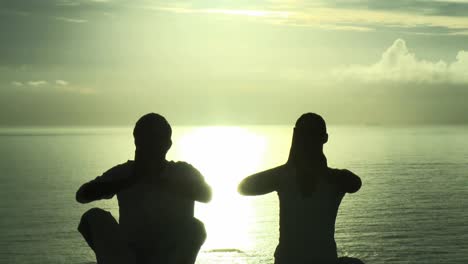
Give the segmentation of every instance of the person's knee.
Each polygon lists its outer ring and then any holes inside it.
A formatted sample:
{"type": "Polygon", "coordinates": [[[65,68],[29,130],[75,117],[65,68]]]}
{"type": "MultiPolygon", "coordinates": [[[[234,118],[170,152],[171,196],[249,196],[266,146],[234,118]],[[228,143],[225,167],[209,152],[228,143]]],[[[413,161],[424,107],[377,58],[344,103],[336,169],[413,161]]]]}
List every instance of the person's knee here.
{"type": "Polygon", "coordinates": [[[99,208],[92,208],[85,212],[82,216],[79,224],[78,229],[81,232],[83,232],[85,228],[89,228],[89,224],[94,223],[92,222],[100,221],[100,219],[104,219],[110,216],[112,217],[110,213],[109,212],[99,208]]]}
{"type": "Polygon", "coordinates": [[[79,224],[77,229],[82,235],[90,247],[94,250],[94,237],[99,230],[103,230],[105,229],[112,228],[112,224],[116,222],[111,213],[102,209],[98,208],[92,208],[85,212],[82,216],[79,224]]]}
{"type": "Polygon", "coordinates": [[[196,244],[198,244],[201,246],[205,241],[207,237],[206,229],[205,228],[204,223],[197,219],[194,219],[193,228],[193,235],[194,239],[196,242],[196,244]]]}
{"type": "Polygon", "coordinates": [[[207,237],[207,235],[204,224],[199,220],[194,217],[192,222],[179,230],[178,231],[177,246],[176,246],[178,253],[179,259],[177,263],[195,263],[196,258],[201,247],[205,241],[207,237]]]}
{"type": "Polygon", "coordinates": [[[91,208],[82,215],[82,219],[86,219],[85,220],[90,218],[101,217],[106,216],[110,214],[109,212],[104,210],[100,208],[91,208]]]}

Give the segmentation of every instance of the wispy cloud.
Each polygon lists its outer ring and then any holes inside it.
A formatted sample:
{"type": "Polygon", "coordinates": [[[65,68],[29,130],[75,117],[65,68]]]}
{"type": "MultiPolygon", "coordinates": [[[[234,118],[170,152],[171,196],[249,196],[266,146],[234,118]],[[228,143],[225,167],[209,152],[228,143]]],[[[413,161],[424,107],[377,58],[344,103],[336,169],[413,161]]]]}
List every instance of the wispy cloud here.
{"type": "Polygon", "coordinates": [[[436,61],[429,61],[418,59],[416,55],[410,52],[404,39],[397,39],[382,55],[379,61],[371,65],[353,65],[335,70],[334,75],[342,79],[366,82],[391,82],[414,83],[439,84],[468,84],[468,51],[459,51],[454,62],[448,63],[442,60],[436,61]]]}
{"type": "Polygon", "coordinates": [[[464,31],[457,31],[450,33],[450,35],[463,36],[468,36],[468,30],[464,31]]]}
{"type": "MultiPolygon", "coordinates": [[[[92,4],[95,3],[110,3],[113,1],[111,0],[56,0],[56,3],[54,3],[58,6],[71,6],[75,7],[92,4]]],[[[115,3],[115,0],[114,1],[115,3]]]]}
{"type": "Polygon", "coordinates": [[[276,11],[253,9],[221,9],[199,8],[175,7],[153,6],[146,6],[143,8],[147,9],[177,13],[192,13],[211,14],[215,14],[234,15],[238,16],[259,17],[271,17],[286,18],[289,16],[289,12],[280,11],[276,11]]]}
{"type": "Polygon", "coordinates": [[[312,18],[311,16],[293,11],[270,10],[252,9],[208,9],[198,8],[176,7],[163,7],[153,6],[144,8],[159,11],[171,12],[181,14],[205,14],[239,16],[250,17],[262,19],[266,22],[274,24],[278,24],[292,26],[300,26],[315,27],[330,30],[363,31],[372,31],[373,28],[366,26],[362,26],[338,20],[327,20],[317,17],[312,18]]]}
{"type": "Polygon", "coordinates": [[[26,83],[30,86],[36,87],[43,86],[48,84],[48,82],[43,80],[36,80],[34,81],[29,81],[26,83]]]}
{"type": "Polygon", "coordinates": [[[62,86],[66,86],[70,83],[69,82],[62,80],[57,80],[54,82],[58,85],[62,86]]]}
{"type": "Polygon", "coordinates": [[[414,27],[441,27],[449,29],[462,30],[468,29],[468,18],[466,17],[429,16],[414,14],[409,14],[400,12],[378,11],[374,10],[354,9],[315,8],[296,13],[290,16],[290,20],[284,23],[288,23],[292,22],[302,24],[325,24],[348,25],[370,27],[399,27],[402,29],[414,27]]]}
{"type": "Polygon", "coordinates": [[[13,84],[11,85],[18,87],[22,87],[24,84],[22,82],[14,81],[10,83],[13,84]]]}
{"type": "Polygon", "coordinates": [[[72,23],[87,23],[88,21],[88,20],[72,18],[64,17],[54,17],[54,19],[61,21],[72,23]]]}
{"type": "Polygon", "coordinates": [[[205,9],[207,10],[202,10],[202,12],[207,13],[219,14],[234,15],[248,16],[259,17],[272,17],[285,18],[289,17],[289,13],[288,12],[278,11],[256,10],[243,10],[221,9],[205,9]]]}
{"type": "Polygon", "coordinates": [[[85,95],[90,95],[99,93],[94,89],[90,88],[75,87],[73,86],[68,86],[66,87],[56,87],[57,91],[61,92],[74,93],[85,95]]]}
{"type": "MultiPolygon", "coordinates": [[[[468,16],[451,15],[447,12],[415,12],[397,8],[393,5],[387,5],[383,2],[378,0],[369,1],[374,8],[367,8],[358,2],[354,1],[347,1],[333,6],[326,2],[315,2],[311,4],[306,1],[263,1],[249,9],[230,7],[232,8],[213,8],[199,7],[195,5],[182,5],[178,4],[145,6],[146,9],[184,14],[207,14],[230,15],[257,17],[271,23],[284,25],[316,27],[331,30],[366,31],[385,28],[398,29],[403,32],[410,28],[431,28],[438,27],[448,29],[444,32],[447,36],[468,31],[468,16]]],[[[431,10],[438,7],[442,8],[438,1],[419,1],[418,4],[405,3],[415,9],[425,7],[431,10]]],[[[443,1],[447,6],[458,5],[468,10],[468,2],[451,2],[443,1]]]]}
{"type": "Polygon", "coordinates": [[[56,79],[55,84],[52,88],[56,91],[60,92],[73,93],[81,94],[85,95],[96,94],[97,92],[96,90],[78,85],[71,84],[70,82],[63,80],[57,80],[56,79]]]}
{"type": "Polygon", "coordinates": [[[43,0],[39,1],[19,0],[4,0],[6,3],[4,8],[0,10],[19,13],[42,15],[60,21],[70,23],[85,23],[89,21],[93,14],[123,12],[140,8],[180,14],[194,14],[217,15],[257,18],[261,21],[281,25],[315,27],[330,30],[360,31],[383,30],[406,32],[408,28],[422,28],[421,32],[412,31],[409,33],[429,34],[432,28],[445,28],[446,32],[437,32],[437,34],[454,35],[465,35],[468,30],[468,1],[456,0],[370,0],[366,1],[348,0],[319,0],[315,1],[303,0],[260,0],[256,1],[236,0],[210,1],[197,0],[187,1],[137,0],[133,1],[115,0],[43,0]]]}
{"type": "Polygon", "coordinates": [[[122,9],[122,0],[39,0],[35,1],[29,0],[2,0],[0,6],[0,16],[2,13],[19,16],[41,17],[47,19],[52,19],[58,21],[70,23],[84,23],[89,22],[88,18],[110,12],[122,9]]]}
{"type": "Polygon", "coordinates": [[[72,0],[60,0],[56,3],[56,7],[57,6],[61,7],[59,6],[73,7],[80,6],[80,2],[72,0]]]}
{"type": "Polygon", "coordinates": [[[51,92],[72,93],[86,95],[97,94],[98,92],[94,89],[88,87],[84,87],[80,85],[76,85],[72,84],[68,81],[60,79],[51,82],[43,80],[23,81],[12,81],[10,85],[17,87],[24,87],[21,89],[26,89],[26,91],[37,92],[51,92]],[[34,89],[32,88],[41,87],[41,89],[34,89]]]}

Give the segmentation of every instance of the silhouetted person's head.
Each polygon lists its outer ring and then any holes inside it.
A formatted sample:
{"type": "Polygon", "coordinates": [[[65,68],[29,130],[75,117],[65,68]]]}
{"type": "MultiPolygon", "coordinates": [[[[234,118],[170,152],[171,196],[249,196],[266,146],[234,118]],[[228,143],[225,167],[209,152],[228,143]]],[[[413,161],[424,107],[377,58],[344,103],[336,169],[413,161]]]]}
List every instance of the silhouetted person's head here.
{"type": "Polygon", "coordinates": [[[326,128],[326,124],[324,120],[320,115],[313,113],[305,113],[297,120],[295,126],[293,136],[293,140],[291,150],[290,157],[299,155],[312,156],[319,155],[323,153],[323,146],[328,140],[328,136],[326,128]]]}
{"type": "Polygon", "coordinates": [[[150,113],[141,117],[137,122],[133,131],[134,141],[136,148],[136,155],[140,157],[157,158],[164,159],[167,152],[170,148],[172,144],[171,136],[172,134],[172,128],[164,117],[155,113],[150,113]]]}

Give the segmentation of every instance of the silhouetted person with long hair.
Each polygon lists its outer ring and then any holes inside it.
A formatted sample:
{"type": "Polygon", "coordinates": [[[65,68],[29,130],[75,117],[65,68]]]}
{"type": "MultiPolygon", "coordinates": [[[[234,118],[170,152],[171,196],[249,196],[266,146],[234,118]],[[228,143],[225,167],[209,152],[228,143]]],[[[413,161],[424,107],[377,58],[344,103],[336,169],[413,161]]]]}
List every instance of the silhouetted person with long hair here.
{"type": "Polygon", "coordinates": [[[242,195],[261,195],[276,191],[279,197],[280,215],[280,234],[279,243],[275,252],[275,264],[326,264],[349,263],[361,263],[358,259],[346,258],[338,258],[336,245],[334,240],[335,222],[340,203],[345,194],[357,192],[361,186],[361,181],[358,176],[347,170],[328,168],[327,159],[323,152],[323,146],[328,140],[325,122],[321,116],[313,113],[305,113],[296,121],[289,157],[286,163],[278,167],[249,176],[240,183],[238,190],[242,195]]]}
{"type": "Polygon", "coordinates": [[[194,263],[199,250],[206,237],[204,225],[194,217],[194,201],[209,202],[211,198],[211,189],[199,172],[188,163],[167,161],[166,154],[172,145],[171,136],[172,132],[169,124],[163,116],[151,113],[140,118],[136,124],[133,132],[135,147],[135,160],[115,166],[97,178],[81,186],[76,194],[76,200],[81,203],[87,203],[102,199],[109,199],[116,195],[118,200],[119,208],[119,224],[110,213],[98,208],[91,209],[83,215],[78,229],[95,253],[99,264],[136,263],[172,263],[183,264],[194,263]]]}

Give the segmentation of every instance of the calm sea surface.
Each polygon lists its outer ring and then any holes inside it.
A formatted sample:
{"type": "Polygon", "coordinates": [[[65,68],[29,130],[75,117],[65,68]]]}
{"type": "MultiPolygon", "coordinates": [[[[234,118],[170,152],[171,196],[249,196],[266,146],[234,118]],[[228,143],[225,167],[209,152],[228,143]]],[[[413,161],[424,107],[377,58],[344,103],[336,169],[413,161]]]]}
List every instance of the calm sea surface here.
{"type": "MultiPolygon", "coordinates": [[[[468,263],[468,127],[421,127],[401,128],[333,126],[329,128],[330,139],[325,149],[331,167],[348,168],[362,177],[363,187],[358,193],[346,196],[342,203],[336,225],[336,240],[340,255],[355,256],[369,263],[424,263],[468,263]]],[[[83,183],[92,179],[111,167],[134,157],[131,128],[1,128],[0,134],[0,263],[90,263],[94,261],[93,254],[76,230],[81,214],[91,207],[99,207],[109,210],[118,218],[117,200],[100,201],[89,205],[80,205],[74,201],[75,190],[83,183]]],[[[241,197],[236,192],[237,183],[248,174],[283,163],[288,155],[292,127],[174,127],[174,144],[169,154],[168,159],[188,161],[201,171],[214,190],[214,200],[208,205],[197,205],[196,216],[206,224],[208,238],[199,255],[197,263],[271,263],[278,238],[278,201],[275,193],[257,197],[241,197]]]]}

